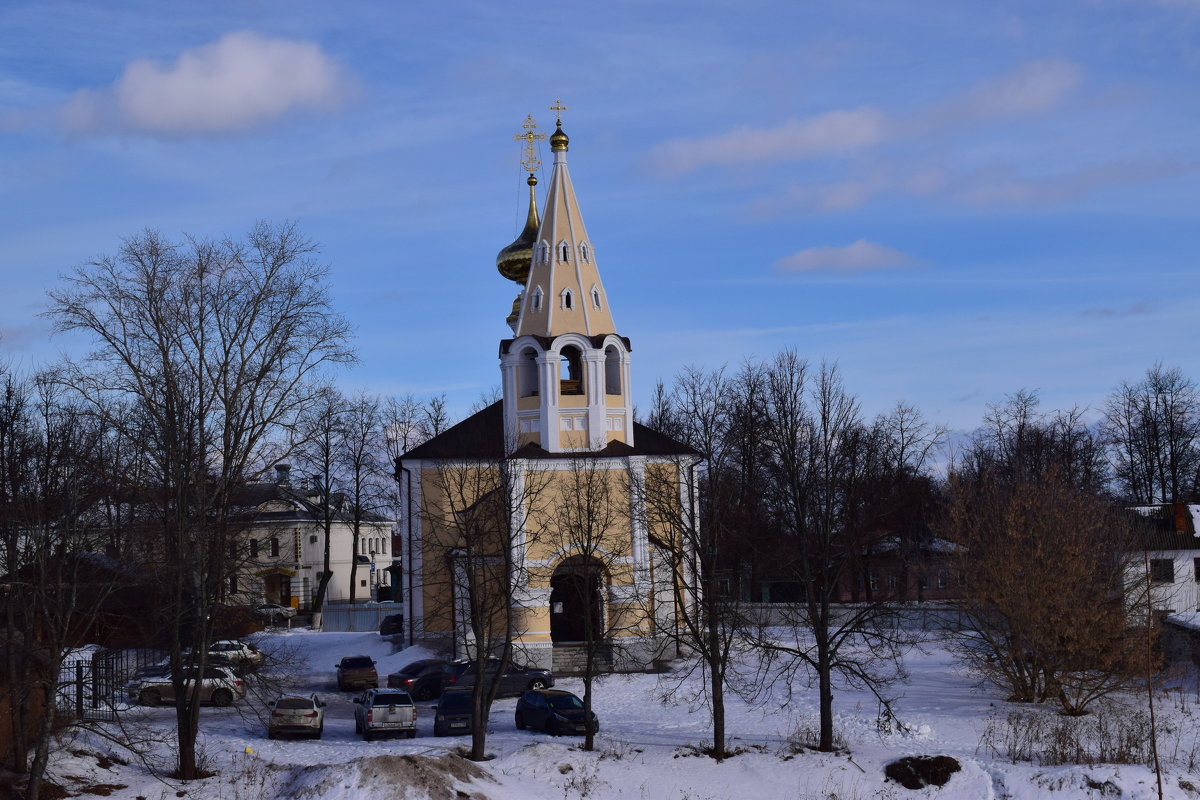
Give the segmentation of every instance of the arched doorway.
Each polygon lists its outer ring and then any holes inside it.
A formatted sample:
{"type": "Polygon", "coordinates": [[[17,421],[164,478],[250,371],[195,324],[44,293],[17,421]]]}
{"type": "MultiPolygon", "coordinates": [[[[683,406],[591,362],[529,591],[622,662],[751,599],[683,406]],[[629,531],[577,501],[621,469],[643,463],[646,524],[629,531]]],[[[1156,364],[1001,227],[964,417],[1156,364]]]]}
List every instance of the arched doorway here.
{"type": "Polygon", "coordinates": [[[554,643],[583,642],[604,638],[602,588],[603,573],[599,565],[593,560],[583,556],[573,556],[563,561],[555,570],[551,578],[550,608],[551,638],[554,643]]]}

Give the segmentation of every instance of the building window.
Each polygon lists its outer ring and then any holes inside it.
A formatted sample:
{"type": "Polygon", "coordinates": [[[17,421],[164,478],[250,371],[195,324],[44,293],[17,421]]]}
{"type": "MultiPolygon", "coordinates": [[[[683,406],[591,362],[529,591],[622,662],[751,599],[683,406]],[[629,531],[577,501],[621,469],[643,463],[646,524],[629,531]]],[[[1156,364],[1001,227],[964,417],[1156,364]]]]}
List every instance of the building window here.
{"type": "Polygon", "coordinates": [[[229,576],[229,590],[228,590],[230,594],[236,594],[238,591],[238,577],[235,573],[229,576]]]}
{"type": "Polygon", "coordinates": [[[280,545],[278,537],[271,537],[269,544],[270,546],[270,556],[274,557],[278,557],[280,553],[280,545]]]}
{"type": "Polygon", "coordinates": [[[547,262],[549,259],[549,243],[543,240],[538,246],[538,260],[541,262],[547,262]]]}
{"type": "Polygon", "coordinates": [[[249,539],[249,554],[251,558],[256,558],[258,555],[259,546],[259,542],[255,539],[249,539]]]}
{"type": "Polygon", "coordinates": [[[965,572],[959,571],[957,579],[959,589],[960,588],[965,588],[967,585],[967,577],[965,572]]]}
{"type": "Polygon", "coordinates": [[[937,588],[942,589],[947,588],[948,582],[948,574],[944,571],[939,571],[937,578],[937,588]]]}
{"type": "Polygon", "coordinates": [[[532,310],[536,312],[542,309],[543,292],[540,287],[536,287],[532,295],[531,302],[532,310]]]}
{"type": "Polygon", "coordinates": [[[571,310],[573,307],[573,294],[569,289],[565,289],[562,293],[561,298],[561,307],[565,310],[571,310]]]}
{"type": "Polygon", "coordinates": [[[1150,576],[1153,583],[1174,583],[1174,563],[1172,559],[1150,559],[1150,576]]]}
{"type": "Polygon", "coordinates": [[[238,546],[236,542],[229,542],[229,558],[236,558],[238,555],[238,546]]]}
{"type": "Polygon", "coordinates": [[[361,580],[360,581],[360,586],[362,587],[366,587],[367,585],[367,580],[363,579],[361,580]]]}
{"type": "Polygon", "coordinates": [[[879,576],[873,572],[868,572],[868,586],[871,591],[878,591],[880,587],[879,576]]]}
{"type": "Polygon", "coordinates": [[[886,582],[887,588],[893,590],[897,588],[898,584],[897,575],[887,575],[886,582]]]}
{"type": "Polygon", "coordinates": [[[588,244],[586,242],[582,242],[579,246],[582,260],[586,262],[590,261],[590,256],[588,244]]]}
{"type": "Polygon", "coordinates": [[[559,260],[565,262],[569,262],[570,248],[569,244],[564,239],[559,246],[559,260]]]}

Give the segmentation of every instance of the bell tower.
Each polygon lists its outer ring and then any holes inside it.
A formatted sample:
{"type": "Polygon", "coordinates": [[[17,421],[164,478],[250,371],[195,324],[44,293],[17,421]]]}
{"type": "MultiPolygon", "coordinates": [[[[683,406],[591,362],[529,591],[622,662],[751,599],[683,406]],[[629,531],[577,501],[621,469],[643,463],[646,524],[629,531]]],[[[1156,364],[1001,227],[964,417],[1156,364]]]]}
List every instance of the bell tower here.
{"type": "Polygon", "coordinates": [[[500,347],[505,430],[513,449],[532,443],[549,452],[595,451],[617,441],[633,447],[632,395],[629,384],[630,342],[617,334],[608,298],[597,265],[595,248],[584,224],[567,165],[569,139],[562,129],[561,112],[567,108],[557,101],[550,109],[558,114],[555,132],[549,138],[554,160],[543,212],[539,219],[536,194],[536,142],[544,138],[530,114],[516,139],[525,141],[523,166],[529,174],[530,202],[525,228],[514,242],[499,252],[496,265],[501,274],[523,286],[508,319],[516,338],[503,340],[500,347]]]}

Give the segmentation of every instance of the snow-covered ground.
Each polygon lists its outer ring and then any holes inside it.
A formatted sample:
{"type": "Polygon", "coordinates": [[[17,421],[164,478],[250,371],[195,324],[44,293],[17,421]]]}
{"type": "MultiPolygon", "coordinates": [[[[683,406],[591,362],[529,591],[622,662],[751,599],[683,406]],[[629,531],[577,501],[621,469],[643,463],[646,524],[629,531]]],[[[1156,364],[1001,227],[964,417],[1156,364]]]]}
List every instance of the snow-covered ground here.
{"type": "MultiPolygon", "coordinates": [[[[98,788],[115,798],[223,800],[290,798],[369,800],[389,798],[489,798],[493,800],[534,800],[538,798],[634,798],[638,800],[723,800],[727,798],[981,798],[1157,798],[1155,773],[1140,765],[1044,766],[1026,761],[1014,764],[1004,754],[1029,739],[1029,720],[1061,721],[1052,708],[1024,709],[1001,701],[997,692],[980,691],[943,648],[931,647],[908,656],[909,681],[897,706],[903,729],[879,723],[877,704],[868,693],[842,689],[835,697],[838,732],[849,752],[825,754],[795,747],[816,730],[815,692],[805,687],[774,687],[757,703],[728,697],[727,726],[738,755],[718,763],[695,751],[710,741],[706,708],[662,699],[671,676],[613,675],[597,680],[594,706],[602,724],[595,752],[582,752],[579,739],[515,730],[514,699],[498,699],[491,713],[488,746],[493,760],[475,765],[454,752],[469,743],[468,737],[434,738],[431,702],[419,704],[418,739],[365,742],[355,735],[349,694],[335,691],[332,666],[344,655],[365,654],[375,657],[381,677],[428,653],[416,647],[394,653],[391,643],[375,634],[298,631],[258,635],[258,646],[293,663],[292,688],[318,692],[329,702],[324,737],[321,741],[269,741],[264,734],[262,700],[254,698],[225,709],[204,707],[201,717],[203,763],[216,776],[185,784],[158,777],[119,748],[92,733],[65,738],[52,763],[52,780],[73,793],[98,788]],[[963,766],[944,787],[911,791],[883,778],[883,765],[903,755],[953,755],[963,766]],[[1010,713],[1034,715],[1008,724],[1010,713]]],[[[1167,798],[1200,798],[1198,700],[1195,684],[1166,693],[1159,701],[1160,749],[1167,760],[1163,792],[1167,798]]],[[[159,766],[171,766],[172,708],[135,711],[129,733],[146,736],[159,766]]],[[[581,693],[580,680],[560,679],[559,687],[581,693]]]]}

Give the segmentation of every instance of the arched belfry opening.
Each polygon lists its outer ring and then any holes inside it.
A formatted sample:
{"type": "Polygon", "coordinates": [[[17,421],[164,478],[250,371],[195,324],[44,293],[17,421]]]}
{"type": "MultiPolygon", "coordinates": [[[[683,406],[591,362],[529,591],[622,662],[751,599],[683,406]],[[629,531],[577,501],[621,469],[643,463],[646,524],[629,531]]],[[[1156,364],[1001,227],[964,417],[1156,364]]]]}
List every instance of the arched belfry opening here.
{"type": "Polygon", "coordinates": [[[583,383],[582,354],[579,348],[573,345],[566,345],[560,351],[560,395],[584,395],[583,383]]]}
{"type": "Polygon", "coordinates": [[[518,367],[519,397],[529,397],[538,395],[538,378],[537,351],[531,347],[521,351],[518,367]]]}
{"type": "Polygon", "coordinates": [[[605,392],[609,395],[622,395],[621,378],[621,358],[618,349],[613,345],[609,345],[605,350],[605,392]]]}
{"type": "Polygon", "coordinates": [[[593,559],[583,556],[572,556],[559,564],[551,578],[550,608],[551,638],[555,644],[576,643],[603,638],[604,628],[603,624],[604,614],[602,597],[603,573],[600,565],[593,559]]]}

